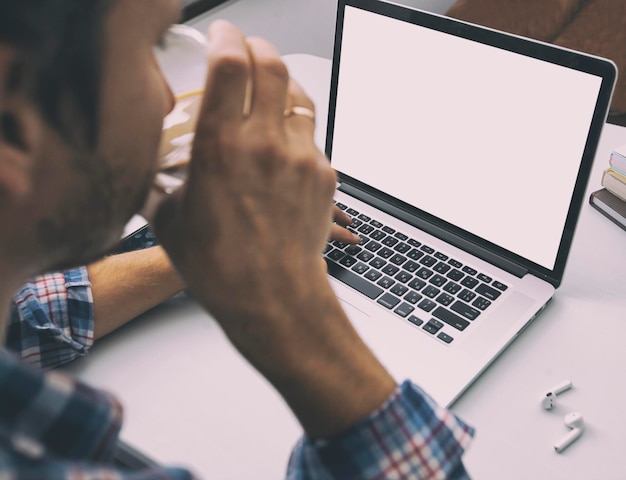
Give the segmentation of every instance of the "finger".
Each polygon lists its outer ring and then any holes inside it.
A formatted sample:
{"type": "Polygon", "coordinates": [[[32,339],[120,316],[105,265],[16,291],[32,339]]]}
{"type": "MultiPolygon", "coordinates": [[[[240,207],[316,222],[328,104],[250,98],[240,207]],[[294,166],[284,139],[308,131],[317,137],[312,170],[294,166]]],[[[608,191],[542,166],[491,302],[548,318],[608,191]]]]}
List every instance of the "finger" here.
{"type": "Polygon", "coordinates": [[[210,25],[208,32],[209,45],[208,50],[208,62],[209,62],[205,93],[199,119],[199,126],[204,124],[219,125],[229,122],[242,122],[250,71],[250,61],[248,49],[243,34],[231,24],[225,21],[217,20],[210,25]]]}
{"type": "Polygon", "coordinates": [[[336,224],[332,224],[330,234],[330,240],[343,242],[351,244],[357,244],[361,242],[361,238],[347,229],[341,226],[336,224]]]}
{"type": "Polygon", "coordinates": [[[312,133],[314,130],[316,122],[315,115],[315,106],[313,102],[295,79],[290,78],[289,83],[288,96],[286,108],[284,111],[284,115],[299,125],[303,125],[306,127],[310,127],[312,133]],[[301,109],[302,113],[298,110],[301,109]]]}
{"type": "Polygon", "coordinates": [[[345,227],[349,226],[352,222],[352,218],[345,212],[335,205],[333,208],[333,220],[338,224],[345,227]]]}
{"type": "Polygon", "coordinates": [[[282,61],[278,50],[270,43],[263,39],[254,37],[246,40],[252,60],[252,95],[250,101],[250,116],[261,119],[265,122],[271,122],[277,125],[282,124],[287,100],[289,80],[289,76],[286,66],[282,61]]]}

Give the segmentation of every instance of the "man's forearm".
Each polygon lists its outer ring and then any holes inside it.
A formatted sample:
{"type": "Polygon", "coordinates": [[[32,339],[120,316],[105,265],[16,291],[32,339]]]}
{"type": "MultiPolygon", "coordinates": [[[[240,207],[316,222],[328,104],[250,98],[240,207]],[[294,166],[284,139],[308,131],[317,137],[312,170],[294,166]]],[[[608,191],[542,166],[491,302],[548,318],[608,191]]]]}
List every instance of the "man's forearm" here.
{"type": "Polygon", "coordinates": [[[95,339],[102,337],[149,309],[184,289],[184,283],[172,266],[164,250],[159,246],[111,256],[89,266],[88,270],[92,288],[95,321],[94,332],[95,339]]]}

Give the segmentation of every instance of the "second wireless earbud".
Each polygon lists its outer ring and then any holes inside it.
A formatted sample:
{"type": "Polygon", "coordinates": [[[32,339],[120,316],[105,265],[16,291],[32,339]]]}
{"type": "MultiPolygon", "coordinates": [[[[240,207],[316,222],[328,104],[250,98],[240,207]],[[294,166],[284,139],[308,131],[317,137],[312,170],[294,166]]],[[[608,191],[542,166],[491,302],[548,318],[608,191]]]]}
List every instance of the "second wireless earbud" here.
{"type": "Polygon", "coordinates": [[[584,421],[581,412],[571,412],[564,417],[564,422],[567,427],[571,429],[568,433],[555,443],[554,448],[556,452],[560,453],[575,441],[582,435],[584,428],[584,421]]]}

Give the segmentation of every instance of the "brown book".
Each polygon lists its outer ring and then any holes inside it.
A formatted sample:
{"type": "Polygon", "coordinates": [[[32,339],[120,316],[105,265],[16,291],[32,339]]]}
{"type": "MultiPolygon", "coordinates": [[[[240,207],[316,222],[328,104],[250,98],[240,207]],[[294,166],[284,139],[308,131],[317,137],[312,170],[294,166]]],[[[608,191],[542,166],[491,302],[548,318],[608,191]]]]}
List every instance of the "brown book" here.
{"type": "Polygon", "coordinates": [[[626,230],[626,202],[617,197],[604,188],[603,189],[593,192],[590,197],[589,201],[592,206],[623,229],[626,230]]]}

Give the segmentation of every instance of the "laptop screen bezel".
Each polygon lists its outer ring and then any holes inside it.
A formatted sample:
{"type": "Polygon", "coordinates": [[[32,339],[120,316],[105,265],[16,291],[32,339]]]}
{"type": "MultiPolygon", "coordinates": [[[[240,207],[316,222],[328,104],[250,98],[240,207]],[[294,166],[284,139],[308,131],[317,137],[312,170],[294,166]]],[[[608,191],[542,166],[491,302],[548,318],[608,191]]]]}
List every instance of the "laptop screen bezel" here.
{"type": "MultiPolygon", "coordinates": [[[[365,193],[366,197],[378,199],[377,206],[388,204],[406,213],[435,226],[431,234],[441,236],[438,232],[446,231],[445,240],[453,244],[458,243],[475,255],[493,263],[494,255],[485,256],[483,252],[488,251],[503,259],[502,266],[513,262],[534,275],[547,281],[556,287],[560,285],[573,239],[575,229],[584,200],[587,186],[597,146],[608,112],[616,77],[616,66],[610,61],[525,38],[470,24],[446,17],[403,6],[376,0],[339,0],[338,5],[330,90],[325,151],[332,164],[332,151],[337,94],[339,79],[342,39],[345,8],[349,6],[432,29],[555,64],[571,68],[600,77],[602,81],[584,149],[556,258],[552,269],[542,266],[446,222],[402,201],[396,199],[337,170],[339,182],[365,193]]],[[[423,229],[423,221],[418,224],[423,229]]]]}

